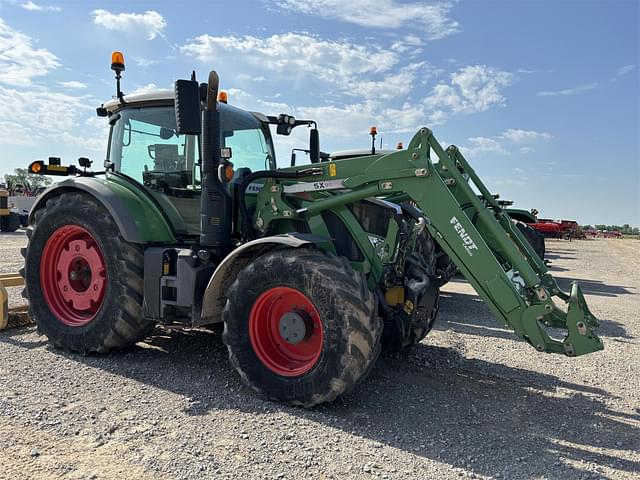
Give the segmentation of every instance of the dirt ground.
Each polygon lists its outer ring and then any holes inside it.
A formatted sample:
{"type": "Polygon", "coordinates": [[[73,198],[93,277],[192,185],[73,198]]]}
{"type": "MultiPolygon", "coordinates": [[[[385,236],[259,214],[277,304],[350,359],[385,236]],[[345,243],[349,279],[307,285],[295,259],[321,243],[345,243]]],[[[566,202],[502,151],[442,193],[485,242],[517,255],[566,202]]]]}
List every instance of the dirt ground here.
{"type": "MultiPolygon", "coordinates": [[[[640,269],[638,240],[599,240],[547,242],[553,273],[566,288],[572,279],[580,280],[593,313],[603,321],[599,332],[605,343],[605,351],[577,358],[540,354],[501,327],[465,281],[457,280],[444,287],[439,318],[434,332],[408,354],[382,357],[370,377],[351,394],[335,403],[310,410],[286,407],[259,399],[242,385],[227,361],[227,353],[218,335],[205,331],[157,331],[152,338],[123,352],[102,356],[71,355],[52,349],[32,326],[0,332],[0,479],[51,478],[78,479],[173,478],[381,478],[498,478],[507,479],[640,478],[640,269]]],[[[19,248],[25,244],[24,234],[1,235],[0,240],[0,272],[16,271],[20,266],[19,248]]],[[[19,289],[12,289],[12,303],[20,302],[19,289]]]]}

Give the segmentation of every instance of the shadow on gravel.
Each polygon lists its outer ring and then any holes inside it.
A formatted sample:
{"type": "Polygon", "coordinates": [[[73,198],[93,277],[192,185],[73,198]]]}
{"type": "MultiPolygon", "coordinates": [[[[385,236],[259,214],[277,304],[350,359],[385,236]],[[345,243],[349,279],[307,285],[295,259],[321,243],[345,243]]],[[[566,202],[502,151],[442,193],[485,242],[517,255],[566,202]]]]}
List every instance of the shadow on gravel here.
{"type": "Polygon", "coordinates": [[[487,306],[477,295],[455,292],[440,292],[440,308],[437,321],[434,326],[434,330],[451,330],[455,332],[474,336],[491,337],[509,340],[517,339],[511,331],[504,328],[497,322],[487,306]],[[464,312],[463,316],[459,312],[464,312]]]}
{"type": "MultiPolygon", "coordinates": [[[[606,406],[613,396],[600,388],[567,382],[550,375],[464,357],[457,349],[434,347],[421,344],[402,356],[382,357],[370,377],[351,394],[335,403],[310,410],[289,407],[261,400],[242,385],[229,366],[226,349],[217,334],[209,331],[158,331],[156,335],[126,351],[106,356],[79,356],[53,351],[70,360],[182,396],[190,402],[184,414],[201,418],[203,428],[207,428],[216,412],[233,410],[256,414],[256,422],[269,421],[265,414],[279,412],[356,435],[370,441],[372,452],[378,445],[386,445],[483,475],[501,474],[503,478],[576,478],[581,472],[564,464],[567,459],[609,465],[618,471],[635,472],[640,471],[640,463],[609,455],[602,448],[634,452],[639,448],[640,429],[633,424],[640,420],[640,415],[621,414],[606,406]]],[[[0,341],[22,346],[19,338],[2,334],[0,341]]],[[[34,348],[29,342],[23,348],[34,348]]],[[[394,465],[401,472],[403,465],[394,465]]],[[[290,431],[290,424],[282,427],[290,431]]]]}
{"type": "Polygon", "coordinates": [[[22,327],[20,328],[13,328],[1,331],[0,334],[0,344],[4,343],[26,349],[31,349],[40,348],[48,344],[46,337],[38,337],[38,340],[31,341],[27,341],[20,337],[29,329],[35,329],[35,327],[22,327]]]}
{"type": "MultiPolygon", "coordinates": [[[[450,292],[442,291],[440,297],[440,310],[438,318],[433,329],[442,331],[451,330],[457,333],[475,336],[501,338],[499,339],[514,340],[518,339],[511,330],[504,328],[495,318],[487,306],[477,295],[457,292],[450,292]],[[464,311],[464,315],[459,314],[464,311]]],[[[597,331],[598,335],[602,337],[631,340],[636,338],[628,334],[623,324],[618,321],[600,318],[600,326],[597,331]]]]}
{"type": "Polygon", "coordinates": [[[584,293],[590,295],[595,295],[611,297],[615,297],[619,295],[629,295],[635,293],[631,291],[634,287],[629,287],[618,285],[610,285],[598,280],[580,279],[567,277],[555,276],[559,286],[564,290],[568,292],[571,288],[571,282],[576,281],[579,283],[584,293]]]}
{"type": "Polygon", "coordinates": [[[571,250],[557,249],[547,249],[545,252],[545,259],[551,260],[566,259],[572,259],[570,260],[576,259],[576,252],[571,250]]]}
{"type": "Polygon", "coordinates": [[[548,269],[553,272],[559,272],[570,271],[570,269],[569,269],[555,265],[556,264],[550,263],[552,264],[548,266],[548,269]]]}

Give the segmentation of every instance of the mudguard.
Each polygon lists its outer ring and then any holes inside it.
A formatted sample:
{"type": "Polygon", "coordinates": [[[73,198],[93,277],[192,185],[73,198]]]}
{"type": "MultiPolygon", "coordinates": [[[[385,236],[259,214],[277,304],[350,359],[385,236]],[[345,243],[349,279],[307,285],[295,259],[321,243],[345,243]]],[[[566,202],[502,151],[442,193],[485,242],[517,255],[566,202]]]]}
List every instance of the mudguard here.
{"type": "Polygon", "coordinates": [[[94,177],[75,177],[60,182],[50,187],[40,195],[30,211],[29,223],[32,223],[34,213],[45,205],[47,199],[65,192],[81,191],[90,195],[103,205],[111,215],[116,223],[124,239],[128,242],[140,244],[151,243],[171,244],[178,242],[170,226],[162,212],[150,198],[143,192],[123,182],[94,177]]]}
{"type": "Polygon", "coordinates": [[[526,223],[537,223],[537,218],[529,211],[521,209],[504,208],[503,210],[510,218],[526,223]]]}
{"type": "Polygon", "coordinates": [[[256,257],[276,248],[283,247],[297,248],[307,245],[318,245],[329,240],[329,238],[311,234],[294,233],[261,238],[244,244],[236,249],[223,259],[216,269],[208,284],[204,294],[200,325],[222,322],[222,312],[226,303],[226,291],[234,281],[240,271],[256,257]]]}

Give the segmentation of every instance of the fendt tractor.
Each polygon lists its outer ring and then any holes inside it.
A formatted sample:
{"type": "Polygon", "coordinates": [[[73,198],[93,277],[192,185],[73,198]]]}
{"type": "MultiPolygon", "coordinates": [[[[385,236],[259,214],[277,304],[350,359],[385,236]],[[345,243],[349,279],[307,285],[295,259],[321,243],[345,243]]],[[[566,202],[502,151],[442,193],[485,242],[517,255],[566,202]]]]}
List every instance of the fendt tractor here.
{"type": "Polygon", "coordinates": [[[437,248],[446,253],[502,323],[539,351],[577,356],[604,348],[594,331],[599,322],[589,311],[579,285],[573,282],[570,293],[562,292],[543,263],[455,146],[442,147],[428,128],[420,128],[405,149],[335,160],[320,152],[317,123],[285,114],[269,116],[236,108],[226,102],[215,70],[202,85],[194,78],[176,81],[174,92],[124,96],[119,86],[125,58],[117,51],[111,59],[117,82],[116,97],[96,110],[111,125],[104,171],[92,171],[89,158],[79,158],[79,166],[63,166],[58,158],[30,163],[32,174],[72,176],[43,192],[31,212],[23,274],[31,317],[54,346],[84,354],[122,348],[143,339],[156,324],[194,326],[224,324],[223,337],[231,362],[245,383],[268,398],[306,407],[333,400],[352,389],[372,368],[382,348],[399,350],[418,343],[432,329],[438,310],[437,248]],[[271,129],[282,136],[301,126],[309,128],[309,164],[277,168],[271,129]],[[567,303],[566,313],[553,299],[567,303]]]}

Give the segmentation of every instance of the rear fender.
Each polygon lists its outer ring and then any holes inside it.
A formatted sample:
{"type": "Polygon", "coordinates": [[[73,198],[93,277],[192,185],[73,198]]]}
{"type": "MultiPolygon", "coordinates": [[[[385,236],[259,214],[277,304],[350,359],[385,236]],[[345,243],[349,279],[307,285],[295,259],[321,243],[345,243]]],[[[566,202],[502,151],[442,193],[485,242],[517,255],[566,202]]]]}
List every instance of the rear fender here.
{"type": "Polygon", "coordinates": [[[47,189],[40,195],[30,211],[29,223],[33,223],[33,216],[37,210],[44,207],[48,199],[66,192],[78,191],[90,195],[105,207],[116,223],[122,236],[127,242],[140,244],[151,243],[174,244],[178,241],[162,213],[151,199],[142,192],[138,192],[117,182],[94,177],[77,177],[60,182],[47,189]]]}
{"type": "Polygon", "coordinates": [[[222,322],[222,312],[225,306],[227,289],[232,285],[239,272],[255,258],[275,249],[284,247],[291,248],[298,248],[306,246],[317,246],[331,240],[326,237],[310,234],[292,233],[261,238],[244,244],[233,251],[219,264],[209,282],[204,294],[200,325],[222,322]]]}

